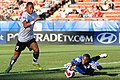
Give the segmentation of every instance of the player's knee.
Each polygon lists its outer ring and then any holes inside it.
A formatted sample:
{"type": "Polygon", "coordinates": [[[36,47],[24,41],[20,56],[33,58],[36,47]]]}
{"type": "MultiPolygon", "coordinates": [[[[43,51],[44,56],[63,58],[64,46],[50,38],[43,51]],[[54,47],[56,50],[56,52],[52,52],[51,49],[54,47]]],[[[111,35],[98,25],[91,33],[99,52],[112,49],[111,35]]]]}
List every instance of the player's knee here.
{"type": "Polygon", "coordinates": [[[37,48],[35,48],[34,51],[34,53],[39,53],[39,49],[37,48]]]}
{"type": "Polygon", "coordinates": [[[100,65],[96,67],[100,70],[101,70],[104,68],[100,65]]]}

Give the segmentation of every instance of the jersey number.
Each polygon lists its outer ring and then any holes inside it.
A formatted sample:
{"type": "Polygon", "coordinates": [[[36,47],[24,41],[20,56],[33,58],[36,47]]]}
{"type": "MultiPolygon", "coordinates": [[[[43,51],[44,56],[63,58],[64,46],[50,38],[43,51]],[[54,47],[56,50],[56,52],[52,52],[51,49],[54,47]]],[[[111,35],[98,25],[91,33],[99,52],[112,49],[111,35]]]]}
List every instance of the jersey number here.
{"type": "Polygon", "coordinates": [[[15,50],[18,50],[19,48],[19,46],[16,46],[15,50]]]}

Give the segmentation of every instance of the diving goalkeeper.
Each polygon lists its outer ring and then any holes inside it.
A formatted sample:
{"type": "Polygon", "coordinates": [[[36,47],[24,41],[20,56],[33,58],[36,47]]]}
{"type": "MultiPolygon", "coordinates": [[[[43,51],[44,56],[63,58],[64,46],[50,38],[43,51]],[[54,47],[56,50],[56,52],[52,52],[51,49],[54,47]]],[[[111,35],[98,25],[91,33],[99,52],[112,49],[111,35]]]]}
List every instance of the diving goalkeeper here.
{"type": "Polygon", "coordinates": [[[69,63],[68,63],[63,66],[67,68],[67,71],[66,69],[65,74],[69,79],[70,73],[69,71],[71,71],[75,70],[81,74],[86,75],[93,75],[95,70],[101,70],[103,67],[97,62],[95,62],[102,58],[106,58],[107,56],[107,54],[103,54],[90,58],[90,55],[89,54],[85,54],[82,56],[80,56],[75,59],[74,59],[69,63]]]}

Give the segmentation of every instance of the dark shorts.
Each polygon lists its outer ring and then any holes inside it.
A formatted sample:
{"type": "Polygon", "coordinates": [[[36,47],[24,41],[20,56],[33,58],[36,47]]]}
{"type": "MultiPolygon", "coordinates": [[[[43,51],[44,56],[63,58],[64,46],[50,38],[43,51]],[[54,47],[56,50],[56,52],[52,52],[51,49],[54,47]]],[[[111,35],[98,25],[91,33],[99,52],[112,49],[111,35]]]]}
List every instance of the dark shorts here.
{"type": "Polygon", "coordinates": [[[81,74],[86,75],[93,75],[94,71],[95,70],[91,68],[89,69],[82,69],[78,66],[76,66],[76,70],[81,74]]]}
{"type": "Polygon", "coordinates": [[[26,42],[22,42],[18,41],[16,44],[15,51],[19,52],[23,51],[27,46],[31,52],[32,49],[30,47],[31,43],[35,42],[36,44],[35,38],[31,39],[30,41],[26,42]]]}

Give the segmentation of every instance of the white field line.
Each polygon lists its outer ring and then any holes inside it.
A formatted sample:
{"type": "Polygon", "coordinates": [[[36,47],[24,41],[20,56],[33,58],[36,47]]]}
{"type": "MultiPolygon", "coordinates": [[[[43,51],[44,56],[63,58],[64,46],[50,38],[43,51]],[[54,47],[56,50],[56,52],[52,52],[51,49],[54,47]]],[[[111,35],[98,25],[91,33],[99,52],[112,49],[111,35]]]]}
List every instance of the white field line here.
{"type": "MultiPolygon", "coordinates": [[[[120,61],[116,62],[112,62],[102,63],[99,64],[116,64],[120,63],[120,61]]],[[[48,70],[60,69],[64,69],[66,67],[58,67],[54,68],[48,68],[48,70]]]]}
{"type": "Polygon", "coordinates": [[[120,61],[116,62],[112,62],[102,63],[99,64],[116,64],[120,63],[120,61]]]}

